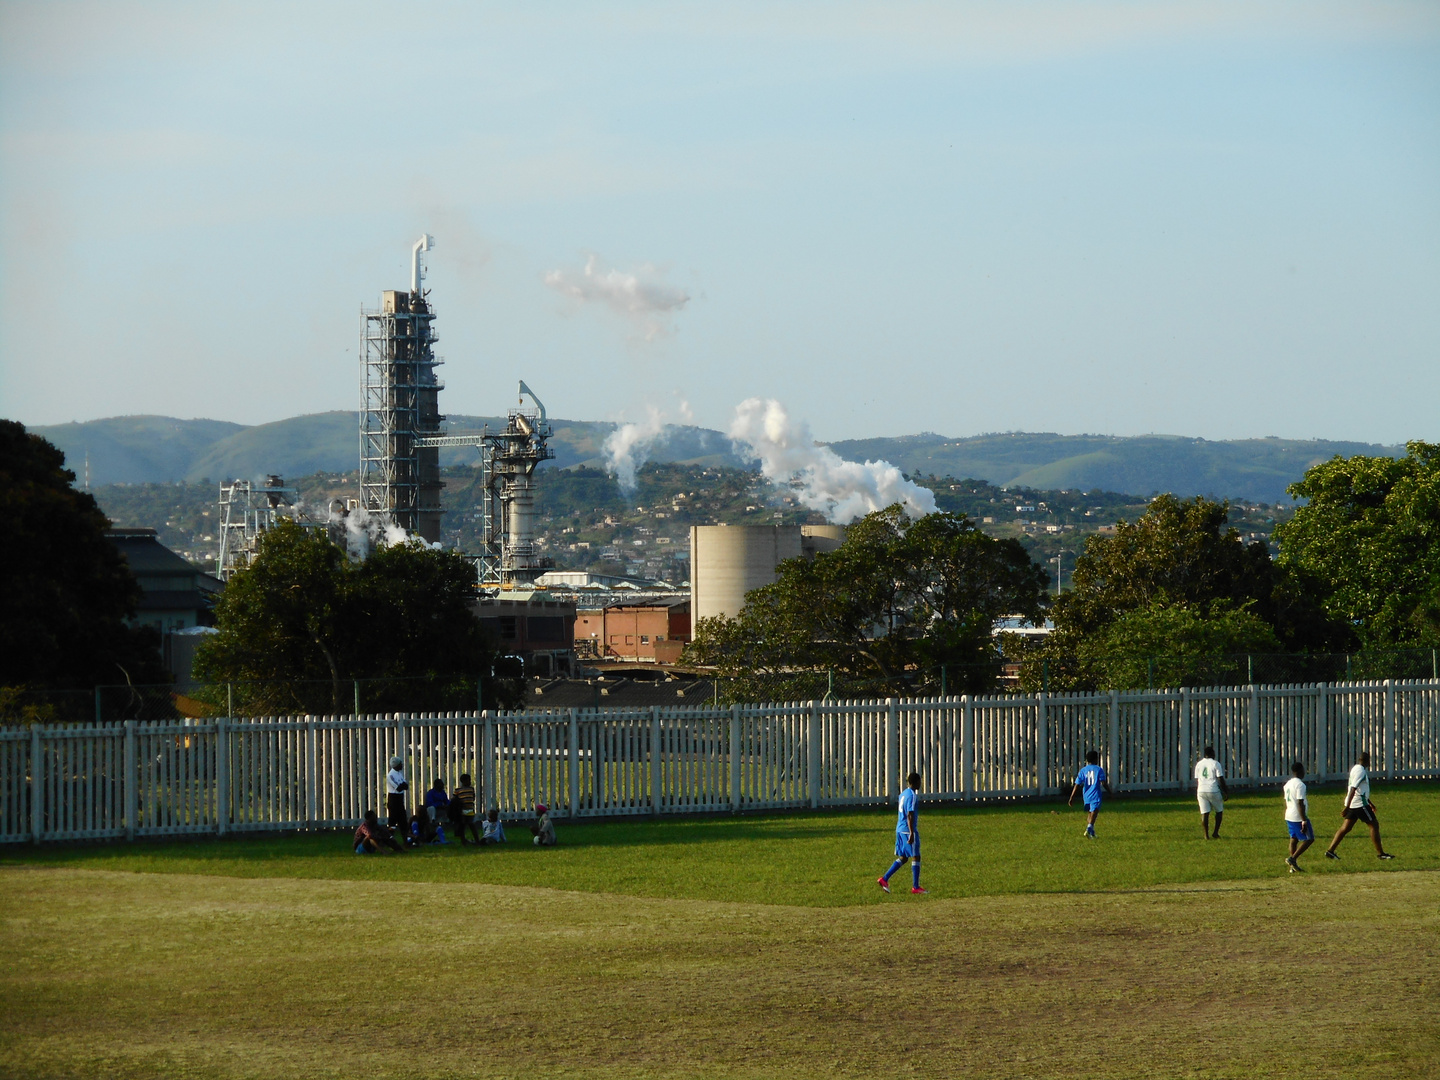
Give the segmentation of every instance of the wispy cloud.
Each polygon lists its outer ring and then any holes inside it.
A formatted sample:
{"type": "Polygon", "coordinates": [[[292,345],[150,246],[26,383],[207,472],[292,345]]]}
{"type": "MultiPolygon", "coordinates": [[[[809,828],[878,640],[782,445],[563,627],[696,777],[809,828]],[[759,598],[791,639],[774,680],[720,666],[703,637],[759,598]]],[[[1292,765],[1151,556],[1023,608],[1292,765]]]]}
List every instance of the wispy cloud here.
{"type": "Polygon", "coordinates": [[[556,269],[545,274],[544,280],[547,286],[582,303],[602,305],[636,323],[649,340],[667,331],[669,317],[683,308],[692,299],[685,290],[666,284],[655,266],[646,263],[632,272],[602,268],[598,255],[591,254],[581,270],[556,269]]]}

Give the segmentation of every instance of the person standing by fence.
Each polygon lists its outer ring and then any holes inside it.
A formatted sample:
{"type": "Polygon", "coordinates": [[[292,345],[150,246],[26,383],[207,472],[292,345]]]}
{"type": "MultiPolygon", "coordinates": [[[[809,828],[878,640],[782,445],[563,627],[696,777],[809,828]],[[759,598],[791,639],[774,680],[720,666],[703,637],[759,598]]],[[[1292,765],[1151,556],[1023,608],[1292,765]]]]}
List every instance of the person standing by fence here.
{"type": "Polygon", "coordinates": [[[390,759],[390,768],[386,778],[388,827],[403,834],[408,834],[409,820],[410,815],[407,809],[405,794],[408,790],[408,783],[403,769],[404,763],[402,757],[396,756],[390,759]]]}
{"type": "Polygon", "coordinates": [[[1213,839],[1219,839],[1224,810],[1224,796],[1228,794],[1223,768],[1215,756],[1213,746],[1205,746],[1204,755],[1194,768],[1194,776],[1197,786],[1197,795],[1204,833],[1207,840],[1212,839],[1210,816],[1213,810],[1214,816],[1213,839]]]}
{"type": "Polygon", "coordinates": [[[465,773],[460,776],[459,781],[450,798],[450,813],[452,823],[463,845],[467,844],[466,835],[467,829],[473,836],[477,846],[480,842],[480,834],[476,826],[476,807],[477,795],[469,774],[465,773]]]}
{"type": "Polygon", "coordinates": [[[1370,799],[1370,784],[1368,775],[1369,755],[1363,751],[1348,775],[1347,792],[1342,809],[1343,821],[1324,855],[1329,859],[1338,860],[1337,848],[1357,821],[1365,822],[1369,829],[1373,845],[1380,860],[1390,860],[1395,857],[1384,850],[1374,805],[1370,799]]]}

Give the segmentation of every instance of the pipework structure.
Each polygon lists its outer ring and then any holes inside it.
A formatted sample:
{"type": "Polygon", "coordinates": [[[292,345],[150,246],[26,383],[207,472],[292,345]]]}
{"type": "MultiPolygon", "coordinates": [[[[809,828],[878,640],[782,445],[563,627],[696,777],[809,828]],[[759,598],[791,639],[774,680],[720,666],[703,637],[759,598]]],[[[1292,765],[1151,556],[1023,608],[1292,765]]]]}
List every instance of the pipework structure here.
{"type": "Polygon", "coordinates": [[[248,480],[236,480],[219,486],[219,547],[216,570],[218,577],[226,583],[238,572],[249,567],[255,556],[260,538],[283,519],[297,519],[298,493],[295,488],[286,486],[281,476],[269,475],[262,486],[257,487],[248,480]]]}
{"type": "Polygon", "coordinates": [[[435,356],[434,314],[428,303],[422,255],[434,248],[434,238],[425,233],[412,247],[410,291],[384,291],[379,311],[362,311],[359,428],[360,458],[360,504],[372,515],[382,517],[433,544],[439,541],[441,515],[439,450],[443,417],[439,412],[438,395],[443,386],[435,370],[443,362],[435,356]]]}
{"type": "Polygon", "coordinates": [[[504,431],[482,433],[482,502],[483,550],[479,557],[480,585],[505,590],[534,587],[535,579],[553,564],[553,559],[541,556],[535,543],[534,476],[540,463],[556,456],[547,443],[553,433],[543,404],[525,382],[519,381],[519,402],[522,406],[527,396],[533,404],[534,410],[514,409],[509,412],[504,431]]]}

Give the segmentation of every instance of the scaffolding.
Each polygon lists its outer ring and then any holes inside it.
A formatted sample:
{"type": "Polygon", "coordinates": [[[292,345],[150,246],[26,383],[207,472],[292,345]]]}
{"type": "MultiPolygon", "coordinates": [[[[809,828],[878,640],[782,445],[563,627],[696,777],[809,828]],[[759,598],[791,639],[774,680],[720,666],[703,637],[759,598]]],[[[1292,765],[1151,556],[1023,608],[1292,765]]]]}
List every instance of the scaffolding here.
{"type": "Polygon", "coordinates": [[[259,488],[247,480],[234,480],[219,487],[219,548],[217,558],[217,576],[227,583],[236,573],[249,567],[254,559],[261,537],[284,519],[296,520],[297,514],[298,491],[286,486],[281,476],[270,475],[259,488]]]}
{"type": "Polygon", "coordinates": [[[439,540],[441,515],[439,449],[444,417],[439,413],[438,396],[443,384],[436,376],[436,369],[443,361],[435,356],[434,316],[422,287],[424,272],[419,256],[433,247],[433,238],[426,235],[413,247],[411,291],[384,291],[379,311],[362,310],[361,326],[361,374],[359,418],[360,503],[371,515],[382,517],[433,544],[439,540]]]}

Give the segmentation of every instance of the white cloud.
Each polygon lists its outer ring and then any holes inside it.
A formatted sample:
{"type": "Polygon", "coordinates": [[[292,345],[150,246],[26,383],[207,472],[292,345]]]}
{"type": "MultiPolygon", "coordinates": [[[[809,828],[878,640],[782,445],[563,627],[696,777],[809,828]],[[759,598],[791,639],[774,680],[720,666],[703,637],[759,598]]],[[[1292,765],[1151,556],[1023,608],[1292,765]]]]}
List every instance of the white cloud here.
{"type": "Polygon", "coordinates": [[[615,268],[602,269],[598,256],[591,254],[580,271],[558,269],[545,273],[544,280],[547,286],[582,303],[598,303],[636,322],[648,339],[657,336],[666,329],[668,317],[681,310],[691,298],[685,290],[665,284],[654,266],[647,264],[638,268],[636,272],[625,272],[615,268]]]}

